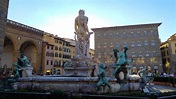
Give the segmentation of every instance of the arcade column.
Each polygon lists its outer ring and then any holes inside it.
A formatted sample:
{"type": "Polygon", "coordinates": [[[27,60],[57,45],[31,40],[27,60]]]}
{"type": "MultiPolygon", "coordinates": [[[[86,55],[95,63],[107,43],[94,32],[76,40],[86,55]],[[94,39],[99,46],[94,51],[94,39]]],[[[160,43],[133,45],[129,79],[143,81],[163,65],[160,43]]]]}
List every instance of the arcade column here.
{"type": "Polygon", "coordinates": [[[0,65],[1,67],[1,62],[3,50],[4,41],[5,31],[6,24],[7,20],[7,16],[8,10],[9,0],[0,0],[0,65]]]}

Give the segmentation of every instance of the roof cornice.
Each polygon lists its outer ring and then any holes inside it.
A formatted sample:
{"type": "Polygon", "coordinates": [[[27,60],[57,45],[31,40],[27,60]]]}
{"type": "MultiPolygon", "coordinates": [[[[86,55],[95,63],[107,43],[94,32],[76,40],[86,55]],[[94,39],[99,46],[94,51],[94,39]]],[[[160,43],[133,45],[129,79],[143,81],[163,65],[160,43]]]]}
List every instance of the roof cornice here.
{"type": "Polygon", "coordinates": [[[90,30],[95,31],[107,30],[111,29],[113,30],[114,29],[129,29],[142,28],[156,27],[157,27],[161,25],[163,23],[152,23],[148,24],[142,24],[132,25],[118,26],[107,27],[97,28],[93,28],[90,30]]]}
{"type": "Polygon", "coordinates": [[[17,22],[7,19],[7,26],[8,26],[18,29],[25,31],[32,32],[34,34],[38,35],[43,36],[44,32],[44,31],[31,27],[17,22]]]}

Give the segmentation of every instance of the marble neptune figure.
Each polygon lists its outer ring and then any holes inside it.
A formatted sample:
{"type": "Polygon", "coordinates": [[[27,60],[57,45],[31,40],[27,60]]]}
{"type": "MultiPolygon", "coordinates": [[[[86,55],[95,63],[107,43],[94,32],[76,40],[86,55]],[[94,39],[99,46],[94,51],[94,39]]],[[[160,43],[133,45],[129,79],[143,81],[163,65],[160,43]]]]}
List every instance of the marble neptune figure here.
{"type": "Polygon", "coordinates": [[[80,57],[90,57],[89,53],[88,50],[89,52],[90,41],[89,39],[91,34],[93,33],[91,32],[89,32],[88,27],[88,18],[89,17],[85,16],[85,14],[84,10],[79,10],[79,14],[75,19],[75,35],[76,47],[75,45],[76,51],[76,55],[80,57]]]}

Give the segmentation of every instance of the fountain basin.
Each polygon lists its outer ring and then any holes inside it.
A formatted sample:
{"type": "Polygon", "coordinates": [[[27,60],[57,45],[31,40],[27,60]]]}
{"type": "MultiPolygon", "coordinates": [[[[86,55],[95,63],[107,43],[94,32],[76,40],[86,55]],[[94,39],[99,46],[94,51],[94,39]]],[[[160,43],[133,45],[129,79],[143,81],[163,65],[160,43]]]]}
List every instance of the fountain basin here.
{"type": "MultiPolygon", "coordinates": [[[[98,81],[98,77],[63,77],[45,76],[36,76],[32,77],[26,77],[20,78],[19,77],[18,82],[15,83],[18,89],[33,89],[50,90],[48,91],[55,90],[60,90],[66,92],[71,92],[88,93],[97,93],[97,85],[96,85],[98,81]]],[[[110,79],[110,77],[107,77],[107,79],[112,88],[113,92],[114,93],[119,91],[120,87],[120,85],[116,83],[116,79],[110,79]]],[[[106,86],[105,89],[107,93],[109,89],[106,86]]]]}

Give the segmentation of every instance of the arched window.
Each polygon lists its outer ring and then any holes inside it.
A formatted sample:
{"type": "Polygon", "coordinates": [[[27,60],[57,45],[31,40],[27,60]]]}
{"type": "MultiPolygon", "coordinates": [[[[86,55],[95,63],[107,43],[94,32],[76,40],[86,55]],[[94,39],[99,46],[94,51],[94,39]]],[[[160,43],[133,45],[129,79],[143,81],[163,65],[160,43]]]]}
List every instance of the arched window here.
{"type": "Polygon", "coordinates": [[[56,51],[55,56],[56,57],[58,57],[58,53],[56,51]]]}
{"type": "Polygon", "coordinates": [[[59,51],[62,51],[62,49],[63,48],[59,47],[59,51]]]}
{"type": "Polygon", "coordinates": [[[58,50],[58,48],[59,47],[55,46],[55,50],[58,50]]]}

